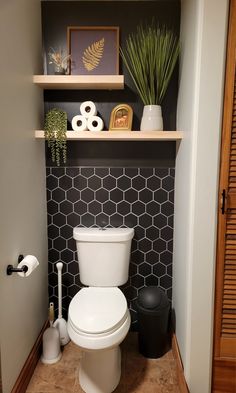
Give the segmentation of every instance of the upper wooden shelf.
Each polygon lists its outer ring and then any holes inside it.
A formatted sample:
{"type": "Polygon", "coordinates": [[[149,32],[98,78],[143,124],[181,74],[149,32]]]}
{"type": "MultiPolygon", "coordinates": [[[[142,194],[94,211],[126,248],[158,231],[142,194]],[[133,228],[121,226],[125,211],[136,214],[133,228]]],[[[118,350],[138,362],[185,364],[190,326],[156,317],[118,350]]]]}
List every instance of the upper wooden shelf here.
{"type": "Polygon", "coordinates": [[[33,82],[37,85],[44,89],[66,90],[70,89],[76,90],[80,89],[87,90],[120,90],[124,89],[124,75],[76,75],[35,75],[33,78],[33,82]]]}
{"type": "MultiPolygon", "coordinates": [[[[82,132],[72,131],[67,131],[67,140],[79,140],[108,141],[135,141],[133,140],[142,141],[175,141],[183,139],[183,132],[179,131],[152,131],[146,132],[142,131],[106,131],[94,132],[86,131],[82,132]]],[[[35,133],[35,138],[44,139],[44,131],[38,129],[35,133]]]]}

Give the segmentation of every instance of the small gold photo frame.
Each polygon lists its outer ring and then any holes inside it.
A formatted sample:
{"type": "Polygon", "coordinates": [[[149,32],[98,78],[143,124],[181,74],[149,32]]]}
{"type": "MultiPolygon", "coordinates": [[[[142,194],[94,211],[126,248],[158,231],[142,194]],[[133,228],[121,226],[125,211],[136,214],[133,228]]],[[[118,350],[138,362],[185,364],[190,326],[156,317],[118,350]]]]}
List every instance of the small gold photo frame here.
{"type": "Polygon", "coordinates": [[[112,131],[119,131],[117,130],[124,131],[131,131],[132,127],[133,111],[131,107],[129,105],[125,104],[120,104],[113,108],[110,118],[109,130],[112,131]]]}

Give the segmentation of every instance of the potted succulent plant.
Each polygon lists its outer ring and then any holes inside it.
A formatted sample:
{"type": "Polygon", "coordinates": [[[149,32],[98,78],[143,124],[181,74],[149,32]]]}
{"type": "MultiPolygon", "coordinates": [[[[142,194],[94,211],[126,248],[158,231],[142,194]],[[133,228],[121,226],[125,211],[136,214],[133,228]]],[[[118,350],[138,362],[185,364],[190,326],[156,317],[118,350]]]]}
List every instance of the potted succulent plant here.
{"type": "Polygon", "coordinates": [[[125,48],[120,48],[120,54],[135,85],[138,93],[144,105],[143,115],[140,128],[142,131],[163,130],[163,123],[161,109],[161,104],[164,97],[179,55],[180,48],[179,41],[171,31],[164,27],[155,26],[153,22],[151,26],[138,26],[136,32],[127,37],[125,48]]]}
{"type": "Polygon", "coordinates": [[[45,138],[48,143],[48,147],[50,148],[51,152],[52,162],[56,162],[57,166],[60,166],[61,160],[61,155],[63,163],[66,163],[67,151],[67,139],[66,135],[67,127],[67,116],[66,112],[57,108],[52,108],[46,115],[45,119],[44,130],[45,138]]]}
{"type": "Polygon", "coordinates": [[[50,48],[50,50],[48,54],[49,58],[49,64],[53,64],[54,66],[54,70],[55,74],[62,75],[66,73],[68,65],[68,62],[71,57],[70,55],[65,55],[64,56],[63,51],[60,47],[59,50],[55,50],[54,48],[50,48]]]}

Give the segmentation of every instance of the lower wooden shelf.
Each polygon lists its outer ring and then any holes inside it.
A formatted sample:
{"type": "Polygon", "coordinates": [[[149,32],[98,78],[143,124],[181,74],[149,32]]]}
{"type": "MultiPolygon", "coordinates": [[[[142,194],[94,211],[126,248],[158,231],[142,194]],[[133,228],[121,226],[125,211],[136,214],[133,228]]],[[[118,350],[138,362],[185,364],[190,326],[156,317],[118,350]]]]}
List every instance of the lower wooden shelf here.
{"type": "MultiPolygon", "coordinates": [[[[175,141],[183,139],[183,132],[181,131],[136,131],[103,131],[97,132],[85,131],[81,132],[73,131],[67,131],[67,140],[78,140],[107,141],[135,141],[133,140],[142,141],[175,141]]],[[[44,131],[40,130],[35,130],[35,138],[40,139],[44,139],[44,131]]]]}

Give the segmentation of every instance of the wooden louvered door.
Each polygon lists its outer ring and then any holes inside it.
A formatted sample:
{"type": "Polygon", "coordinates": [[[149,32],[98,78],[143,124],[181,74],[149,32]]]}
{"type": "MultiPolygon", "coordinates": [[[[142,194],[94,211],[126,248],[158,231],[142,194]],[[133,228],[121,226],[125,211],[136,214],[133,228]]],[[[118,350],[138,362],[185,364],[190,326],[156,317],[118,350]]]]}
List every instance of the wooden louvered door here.
{"type": "Polygon", "coordinates": [[[213,376],[212,393],[236,393],[236,0],[231,0],[229,23],[227,53],[224,106],[222,138],[220,175],[219,198],[218,233],[216,274],[215,311],[214,340],[213,376]]]}

